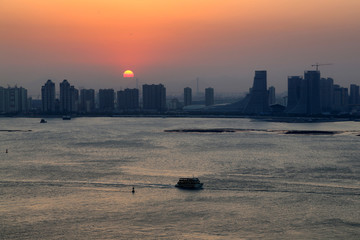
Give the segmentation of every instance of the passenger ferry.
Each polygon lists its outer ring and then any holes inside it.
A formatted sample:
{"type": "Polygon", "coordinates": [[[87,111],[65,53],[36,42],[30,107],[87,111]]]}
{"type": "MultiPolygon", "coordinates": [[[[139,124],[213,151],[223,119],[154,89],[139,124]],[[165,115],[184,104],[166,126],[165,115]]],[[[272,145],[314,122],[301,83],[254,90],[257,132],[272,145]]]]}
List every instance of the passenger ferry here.
{"type": "Polygon", "coordinates": [[[175,187],[187,189],[198,189],[202,188],[203,185],[198,178],[194,178],[194,177],[192,178],[180,178],[175,187]]]}

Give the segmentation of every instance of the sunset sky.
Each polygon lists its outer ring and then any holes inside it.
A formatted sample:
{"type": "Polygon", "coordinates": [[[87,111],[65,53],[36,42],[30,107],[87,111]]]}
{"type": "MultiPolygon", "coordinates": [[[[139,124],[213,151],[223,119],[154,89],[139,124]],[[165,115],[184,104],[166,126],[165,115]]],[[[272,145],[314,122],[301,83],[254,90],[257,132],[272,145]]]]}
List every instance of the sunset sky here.
{"type": "Polygon", "coordinates": [[[223,92],[230,93],[245,92],[251,87],[255,70],[268,70],[268,86],[274,85],[278,92],[287,90],[287,75],[303,75],[304,70],[314,69],[311,65],[317,63],[333,63],[320,68],[323,77],[333,77],[336,83],[346,87],[351,83],[360,84],[360,0],[178,0],[0,0],[0,86],[23,86],[29,90],[29,94],[35,97],[40,94],[40,87],[49,79],[54,80],[58,91],[60,81],[66,79],[77,88],[113,88],[117,90],[128,87],[136,87],[131,80],[123,78],[123,72],[128,69],[133,71],[140,84],[163,83],[166,87],[168,93],[181,93],[184,87],[190,86],[196,91],[196,78],[200,77],[200,91],[207,87],[215,87],[215,93],[223,92]]]}

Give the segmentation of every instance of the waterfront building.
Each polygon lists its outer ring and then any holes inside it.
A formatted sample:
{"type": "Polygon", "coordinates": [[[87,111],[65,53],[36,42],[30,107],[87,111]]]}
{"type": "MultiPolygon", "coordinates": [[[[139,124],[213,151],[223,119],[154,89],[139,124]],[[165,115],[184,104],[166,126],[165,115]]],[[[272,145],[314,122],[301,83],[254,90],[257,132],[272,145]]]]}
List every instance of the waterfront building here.
{"type": "Polygon", "coordinates": [[[263,70],[261,71],[255,71],[253,86],[250,91],[248,101],[244,109],[244,113],[249,114],[258,114],[265,113],[270,111],[269,106],[269,101],[267,87],[267,71],[263,70]]]}
{"type": "Polygon", "coordinates": [[[112,89],[100,89],[99,92],[99,111],[102,112],[113,112],[114,110],[114,90],[112,89]]]}
{"type": "Polygon", "coordinates": [[[41,90],[42,106],[42,111],[45,113],[54,113],[55,111],[55,83],[54,83],[50,80],[49,80],[42,86],[41,90]]]}
{"type": "Polygon", "coordinates": [[[136,89],[130,89],[126,88],[128,89],[123,90],[117,92],[117,106],[119,110],[135,110],[139,108],[139,90],[135,88],[136,89]]]}
{"type": "Polygon", "coordinates": [[[206,88],[205,91],[205,105],[208,106],[214,105],[214,89],[210,87],[208,88],[206,88]]]}
{"type": "Polygon", "coordinates": [[[349,101],[348,88],[344,88],[339,86],[340,85],[334,85],[334,89],[333,96],[334,96],[333,101],[333,110],[335,113],[339,113],[348,112],[349,108],[348,109],[349,103],[349,101]]]}
{"type": "Polygon", "coordinates": [[[269,100],[269,106],[272,105],[276,104],[276,100],[275,87],[271,86],[270,88],[269,86],[268,92],[269,98],[268,102],[269,100]]]}
{"type": "Polygon", "coordinates": [[[69,82],[65,79],[61,84],[60,82],[60,112],[63,113],[69,113],[76,112],[78,111],[79,95],[79,91],[73,86],[71,86],[69,82]]]}
{"type": "Polygon", "coordinates": [[[305,81],[309,82],[308,83],[308,93],[307,112],[308,114],[312,115],[321,113],[320,88],[320,71],[306,71],[304,75],[305,81]]]}
{"type": "Polygon", "coordinates": [[[70,95],[70,84],[66,79],[61,82],[60,85],[60,111],[63,113],[70,113],[71,106],[70,95]]]}
{"type": "Polygon", "coordinates": [[[81,89],[80,92],[80,111],[82,112],[89,113],[94,111],[95,109],[95,90],[93,89],[81,89]]]}
{"type": "Polygon", "coordinates": [[[332,111],[333,93],[333,79],[331,78],[321,78],[320,81],[320,94],[321,108],[321,112],[324,113],[329,113],[332,111]]]}
{"type": "Polygon", "coordinates": [[[166,88],[161,84],[156,85],[154,84],[150,85],[147,84],[143,85],[143,109],[146,110],[151,110],[161,112],[166,110],[166,88]]]}
{"type": "Polygon", "coordinates": [[[2,87],[0,87],[0,113],[5,113],[5,95],[6,89],[2,87]]]}
{"type": "Polygon", "coordinates": [[[190,87],[186,87],[185,89],[184,87],[184,106],[187,106],[192,104],[192,89],[190,87]]]}
{"type": "Polygon", "coordinates": [[[0,112],[7,113],[27,113],[28,109],[28,104],[27,91],[25,88],[14,86],[16,87],[10,88],[12,87],[4,88],[0,87],[0,112]]]}
{"type": "Polygon", "coordinates": [[[298,103],[300,99],[301,94],[301,88],[302,80],[303,80],[302,76],[289,76],[288,79],[288,92],[287,107],[287,111],[291,111],[298,103]]]}
{"type": "MultiPolygon", "coordinates": [[[[295,106],[296,107],[288,108],[288,113],[299,114],[315,115],[321,113],[321,109],[320,86],[320,71],[305,71],[304,77],[301,81],[300,92],[300,97],[295,106]]],[[[288,105],[289,107],[290,95],[289,93],[288,105]]]]}
{"type": "Polygon", "coordinates": [[[349,104],[353,105],[357,105],[360,104],[359,87],[359,86],[355,84],[351,84],[350,87],[350,93],[349,100],[349,104]]]}

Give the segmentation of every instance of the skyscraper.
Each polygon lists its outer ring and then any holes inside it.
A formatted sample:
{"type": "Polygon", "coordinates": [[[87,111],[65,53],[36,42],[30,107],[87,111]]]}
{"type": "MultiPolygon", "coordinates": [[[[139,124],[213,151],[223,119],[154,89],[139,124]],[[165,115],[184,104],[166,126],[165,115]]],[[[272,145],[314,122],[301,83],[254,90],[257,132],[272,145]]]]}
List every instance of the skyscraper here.
{"type": "Polygon", "coordinates": [[[349,104],[354,105],[360,104],[359,87],[358,85],[352,84],[350,86],[350,91],[349,104]]]}
{"type": "Polygon", "coordinates": [[[271,88],[270,86],[268,90],[269,100],[269,106],[275,104],[276,102],[276,100],[275,87],[271,86],[271,88]]]}
{"type": "Polygon", "coordinates": [[[0,87],[0,113],[4,113],[5,111],[5,93],[6,89],[2,87],[0,87]]]}
{"type": "Polygon", "coordinates": [[[119,110],[135,110],[139,108],[139,90],[135,88],[136,89],[128,89],[128,88],[123,91],[118,91],[117,94],[117,105],[119,110]]]}
{"type": "Polygon", "coordinates": [[[306,71],[304,75],[305,81],[309,82],[308,83],[308,96],[307,109],[307,113],[311,115],[315,114],[319,114],[321,113],[320,88],[320,72],[318,71],[306,71]]]}
{"type": "Polygon", "coordinates": [[[61,82],[60,85],[60,111],[63,113],[70,113],[71,106],[70,97],[70,84],[66,79],[61,82]]]}
{"type": "Polygon", "coordinates": [[[143,109],[146,110],[155,110],[161,112],[166,110],[166,89],[163,84],[154,85],[156,84],[149,85],[145,84],[144,86],[143,84],[143,109]]]}
{"type": "Polygon", "coordinates": [[[61,84],[60,82],[60,111],[63,113],[69,113],[76,112],[78,109],[79,92],[78,91],[74,86],[71,86],[69,82],[65,79],[61,84]]]}
{"type": "Polygon", "coordinates": [[[214,105],[214,89],[210,87],[208,88],[206,88],[205,91],[205,105],[208,106],[214,105]]]}
{"type": "Polygon", "coordinates": [[[185,89],[184,87],[184,106],[187,106],[192,104],[192,89],[190,87],[186,87],[185,89]]]}
{"type": "Polygon", "coordinates": [[[27,91],[25,88],[14,86],[16,87],[10,88],[12,87],[4,88],[0,87],[0,112],[11,113],[26,113],[28,110],[27,91]]]}
{"type": "Polygon", "coordinates": [[[42,103],[42,111],[46,113],[54,113],[55,111],[55,84],[50,80],[49,79],[41,89],[42,103]]]}
{"type": "Polygon", "coordinates": [[[331,78],[321,78],[320,81],[320,94],[321,108],[321,112],[325,113],[326,112],[330,113],[332,111],[333,93],[333,79],[331,78]]]}
{"type": "Polygon", "coordinates": [[[349,97],[348,92],[348,88],[344,88],[339,86],[340,85],[334,85],[333,100],[333,111],[338,113],[341,112],[346,112],[348,111],[349,97]]]}
{"type": "Polygon", "coordinates": [[[83,112],[90,113],[88,112],[93,112],[95,109],[95,91],[92,89],[81,89],[80,92],[80,111],[83,112]]]}
{"type": "Polygon", "coordinates": [[[114,109],[114,90],[112,89],[100,89],[99,92],[99,111],[102,112],[112,112],[114,109]]]}
{"type": "MultiPolygon", "coordinates": [[[[320,71],[305,71],[303,80],[301,80],[300,97],[296,104],[296,106],[292,108],[288,108],[288,113],[301,114],[315,115],[321,113],[321,108],[320,85],[320,71]]],[[[290,93],[289,98],[290,100],[290,93]]]]}
{"type": "Polygon", "coordinates": [[[301,88],[301,84],[303,79],[301,76],[289,76],[288,79],[288,94],[287,107],[287,111],[291,111],[297,104],[300,99],[301,88]]]}
{"type": "Polygon", "coordinates": [[[249,94],[249,99],[244,109],[244,113],[251,114],[257,114],[269,112],[268,92],[267,89],[267,72],[263,70],[264,71],[255,71],[255,73],[253,85],[249,94]]]}

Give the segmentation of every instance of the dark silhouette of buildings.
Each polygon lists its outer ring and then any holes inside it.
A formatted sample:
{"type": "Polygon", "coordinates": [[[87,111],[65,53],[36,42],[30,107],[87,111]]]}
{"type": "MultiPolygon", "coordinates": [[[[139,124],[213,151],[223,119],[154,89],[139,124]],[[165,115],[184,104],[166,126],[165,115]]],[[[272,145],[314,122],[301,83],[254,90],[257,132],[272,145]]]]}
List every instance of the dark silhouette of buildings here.
{"type": "Polygon", "coordinates": [[[306,71],[304,75],[305,79],[303,80],[307,81],[308,87],[308,91],[307,110],[307,114],[313,115],[315,114],[319,114],[321,113],[320,88],[320,72],[318,71],[306,71]]]}
{"type": "Polygon", "coordinates": [[[206,88],[205,91],[205,105],[208,106],[214,105],[214,89],[210,87],[208,88],[206,88]]]}
{"type": "Polygon", "coordinates": [[[95,90],[91,89],[81,89],[80,92],[80,112],[89,113],[93,112],[95,109],[95,90]]]}
{"type": "Polygon", "coordinates": [[[156,85],[154,84],[150,85],[146,84],[144,85],[143,86],[143,109],[146,110],[151,110],[155,111],[162,112],[166,110],[166,88],[161,84],[156,85]]]}
{"type": "Polygon", "coordinates": [[[333,86],[334,86],[332,78],[321,78],[320,81],[320,92],[321,112],[324,113],[329,113],[332,111],[333,99],[333,92],[334,94],[333,86]]]}
{"type": "Polygon", "coordinates": [[[60,112],[63,113],[71,113],[76,112],[78,111],[79,95],[79,91],[73,86],[71,86],[69,82],[65,79],[61,84],[60,82],[60,112]]]}
{"type": "Polygon", "coordinates": [[[268,91],[269,101],[268,99],[269,103],[269,106],[276,104],[276,100],[275,87],[271,86],[272,87],[269,87],[268,91]]]}
{"type": "Polygon", "coordinates": [[[186,87],[185,89],[184,87],[184,106],[187,106],[192,104],[192,89],[190,87],[186,87]]]}
{"type": "Polygon", "coordinates": [[[136,89],[126,89],[123,91],[118,91],[117,94],[117,105],[119,110],[135,110],[139,109],[139,90],[135,88],[136,89]]]}
{"type": "Polygon", "coordinates": [[[113,112],[114,110],[114,90],[112,89],[100,89],[99,92],[99,111],[102,112],[113,112]]]}
{"type": "MultiPolygon", "coordinates": [[[[334,84],[333,78],[321,78],[320,71],[305,71],[303,76],[288,76],[288,95],[284,103],[276,104],[276,96],[274,87],[267,88],[267,71],[255,71],[253,85],[245,98],[232,99],[236,102],[214,105],[214,88],[205,88],[205,108],[203,100],[193,102],[192,95],[192,89],[188,87],[184,88],[184,104],[182,105],[175,96],[168,100],[168,106],[166,100],[166,88],[161,84],[143,85],[142,92],[142,105],[139,104],[139,89],[127,89],[117,92],[117,111],[124,112],[130,110],[141,111],[141,106],[145,113],[162,113],[167,110],[174,114],[178,114],[181,110],[198,114],[204,113],[249,114],[265,114],[312,115],[347,115],[360,116],[360,86],[351,83],[350,89],[334,84]],[[283,111],[286,105],[286,112],[283,111]],[[182,106],[190,106],[185,108],[182,106]]],[[[33,100],[27,97],[27,90],[21,87],[7,88],[0,87],[0,114],[13,113],[27,113],[30,108],[33,113],[42,112],[48,114],[90,113],[96,111],[107,114],[115,112],[115,95],[113,89],[100,89],[96,98],[96,92],[92,89],[82,89],[79,97],[79,91],[66,80],[61,81],[59,98],[56,100],[55,84],[49,79],[41,88],[41,100],[33,100]],[[30,107],[33,101],[38,103],[36,107],[32,109],[30,107]],[[95,102],[99,104],[96,109],[95,102]]]]}
{"type": "Polygon", "coordinates": [[[300,76],[291,76],[289,77],[288,78],[288,92],[287,109],[290,111],[295,107],[300,99],[301,93],[301,86],[303,78],[300,76]]]}
{"type": "Polygon", "coordinates": [[[359,87],[358,85],[352,84],[350,86],[350,91],[349,104],[352,105],[356,105],[360,104],[359,87]]]}
{"type": "Polygon", "coordinates": [[[263,70],[264,71],[255,71],[255,75],[254,79],[253,86],[251,89],[249,94],[247,103],[244,109],[244,113],[249,114],[260,114],[269,112],[269,106],[267,86],[267,72],[263,70]]]}
{"type": "Polygon", "coordinates": [[[338,85],[334,85],[333,102],[333,112],[337,113],[341,113],[348,112],[349,110],[349,100],[348,89],[346,88],[341,87],[338,85]]]}
{"type": "Polygon", "coordinates": [[[55,83],[54,83],[50,80],[49,80],[42,86],[41,90],[42,106],[42,112],[47,113],[54,113],[56,109],[55,108],[55,83]]]}
{"type": "MultiPolygon", "coordinates": [[[[304,75],[304,79],[301,80],[300,93],[300,97],[296,104],[293,108],[288,107],[288,112],[291,113],[298,114],[315,115],[321,113],[321,108],[320,85],[320,71],[306,71],[304,75]]],[[[290,101],[290,93],[289,95],[288,102],[290,101]]],[[[291,98],[292,101],[295,98],[291,98]]]]}
{"type": "Polygon", "coordinates": [[[16,87],[10,87],[6,88],[0,87],[0,112],[3,113],[23,113],[21,114],[27,113],[28,109],[28,104],[27,91],[25,88],[14,86],[16,87]]]}

